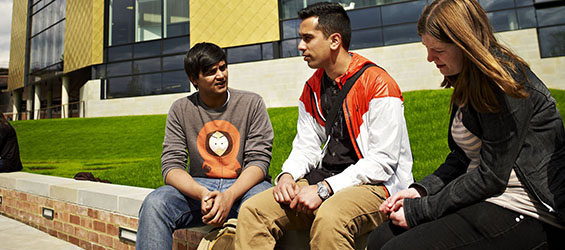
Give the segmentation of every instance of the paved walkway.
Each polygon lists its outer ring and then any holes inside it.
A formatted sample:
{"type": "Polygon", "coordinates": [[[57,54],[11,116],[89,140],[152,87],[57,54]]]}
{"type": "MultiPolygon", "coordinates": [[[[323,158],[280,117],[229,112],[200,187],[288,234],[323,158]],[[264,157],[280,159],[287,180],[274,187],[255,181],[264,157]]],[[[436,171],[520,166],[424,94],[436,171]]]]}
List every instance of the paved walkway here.
{"type": "Polygon", "coordinates": [[[18,250],[22,249],[39,250],[49,249],[58,250],[70,250],[81,249],[81,248],[68,242],[59,239],[51,236],[50,235],[25,224],[7,217],[0,215],[0,250],[18,250]]]}

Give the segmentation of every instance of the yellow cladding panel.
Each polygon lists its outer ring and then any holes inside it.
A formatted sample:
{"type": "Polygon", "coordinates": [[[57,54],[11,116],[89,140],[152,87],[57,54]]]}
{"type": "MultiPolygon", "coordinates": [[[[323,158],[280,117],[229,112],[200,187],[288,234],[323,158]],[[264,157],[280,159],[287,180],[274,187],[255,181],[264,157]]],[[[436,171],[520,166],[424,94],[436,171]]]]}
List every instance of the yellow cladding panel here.
{"type": "Polygon", "coordinates": [[[64,55],[64,73],[66,73],[92,65],[102,63],[103,56],[104,10],[104,0],[67,0],[66,13],[64,55]]]}
{"type": "Polygon", "coordinates": [[[12,90],[24,87],[25,63],[25,59],[26,33],[28,1],[18,0],[13,1],[11,35],[8,83],[8,90],[12,90]]]}
{"type": "Polygon", "coordinates": [[[212,42],[217,44],[221,47],[229,47],[252,44],[274,41],[279,40],[279,31],[278,0],[273,0],[190,0],[190,34],[191,46],[199,42],[212,42]]]}

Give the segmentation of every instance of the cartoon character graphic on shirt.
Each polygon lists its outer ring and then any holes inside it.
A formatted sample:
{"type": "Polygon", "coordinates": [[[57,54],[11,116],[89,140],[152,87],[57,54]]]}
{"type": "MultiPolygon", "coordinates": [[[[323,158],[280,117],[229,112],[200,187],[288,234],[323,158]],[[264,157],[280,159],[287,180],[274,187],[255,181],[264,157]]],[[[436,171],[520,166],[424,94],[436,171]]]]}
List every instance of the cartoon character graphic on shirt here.
{"type": "Polygon", "coordinates": [[[211,178],[236,178],[241,172],[241,166],[237,159],[237,156],[239,152],[240,135],[237,129],[229,122],[222,120],[215,120],[205,123],[199,133],[197,139],[198,150],[203,160],[203,164],[202,167],[207,176],[211,178]]]}

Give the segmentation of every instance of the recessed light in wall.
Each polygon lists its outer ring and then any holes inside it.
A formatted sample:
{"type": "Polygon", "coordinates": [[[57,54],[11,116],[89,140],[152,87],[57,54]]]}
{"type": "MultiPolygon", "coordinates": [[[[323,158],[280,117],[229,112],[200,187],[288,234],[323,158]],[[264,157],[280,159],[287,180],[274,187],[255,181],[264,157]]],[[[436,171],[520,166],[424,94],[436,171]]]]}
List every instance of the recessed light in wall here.
{"type": "Polygon", "coordinates": [[[136,234],[137,232],[132,230],[120,227],[119,228],[119,239],[125,241],[132,242],[130,243],[135,243],[136,241],[136,234]]]}
{"type": "Polygon", "coordinates": [[[53,220],[54,216],[54,210],[49,208],[43,207],[42,209],[42,213],[43,217],[44,217],[50,220],[53,220]]]}

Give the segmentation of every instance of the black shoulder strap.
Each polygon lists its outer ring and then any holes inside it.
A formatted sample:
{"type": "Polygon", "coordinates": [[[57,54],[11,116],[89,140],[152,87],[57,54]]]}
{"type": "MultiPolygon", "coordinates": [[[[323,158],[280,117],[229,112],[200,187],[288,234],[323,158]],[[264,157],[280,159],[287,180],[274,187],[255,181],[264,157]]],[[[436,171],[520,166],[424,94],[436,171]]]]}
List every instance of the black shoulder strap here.
{"type": "Polygon", "coordinates": [[[338,113],[342,106],[342,104],[346,96],[359,77],[360,77],[367,68],[377,65],[370,63],[369,64],[365,64],[362,68],[351,77],[347,79],[345,83],[342,87],[335,103],[330,110],[325,124],[325,129],[326,137],[329,135],[333,124],[334,123],[338,113]]]}

